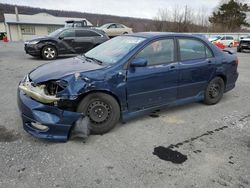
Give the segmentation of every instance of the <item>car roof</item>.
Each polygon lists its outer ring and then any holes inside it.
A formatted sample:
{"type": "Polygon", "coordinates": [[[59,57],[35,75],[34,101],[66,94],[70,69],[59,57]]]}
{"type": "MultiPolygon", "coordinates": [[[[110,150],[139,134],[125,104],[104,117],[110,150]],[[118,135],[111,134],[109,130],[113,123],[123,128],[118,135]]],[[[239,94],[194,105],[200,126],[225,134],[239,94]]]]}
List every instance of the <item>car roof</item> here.
{"type": "Polygon", "coordinates": [[[124,24],[120,23],[106,23],[102,25],[110,25],[115,24],[122,25],[126,26],[124,24]]]}
{"type": "Polygon", "coordinates": [[[197,38],[202,39],[200,38],[204,39],[204,37],[199,36],[195,34],[188,34],[182,33],[166,32],[139,32],[137,33],[129,34],[129,36],[133,36],[146,38],[150,39],[151,38],[168,37],[190,37],[197,38]]]}
{"type": "Polygon", "coordinates": [[[62,31],[71,29],[72,30],[89,30],[98,32],[102,32],[101,31],[95,28],[87,27],[66,27],[62,29],[62,31]]]}

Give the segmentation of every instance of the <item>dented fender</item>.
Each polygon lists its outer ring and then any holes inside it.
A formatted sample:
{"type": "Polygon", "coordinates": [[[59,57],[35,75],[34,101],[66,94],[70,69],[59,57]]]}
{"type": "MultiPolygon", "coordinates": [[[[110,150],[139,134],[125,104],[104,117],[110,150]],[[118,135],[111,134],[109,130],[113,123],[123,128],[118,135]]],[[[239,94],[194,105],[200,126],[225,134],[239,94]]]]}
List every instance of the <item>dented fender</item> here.
{"type": "Polygon", "coordinates": [[[72,75],[62,79],[68,83],[68,84],[66,88],[62,91],[57,93],[57,97],[58,97],[63,100],[63,99],[74,100],[79,99],[80,96],[87,94],[93,91],[98,92],[102,92],[109,93],[114,96],[122,107],[126,107],[126,71],[124,70],[125,71],[120,71],[114,72],[111,74],[106,74],[93,77],[90,77],[93,75],[89,74],[89,75],[77,73],[73,75],[72,75]]]}

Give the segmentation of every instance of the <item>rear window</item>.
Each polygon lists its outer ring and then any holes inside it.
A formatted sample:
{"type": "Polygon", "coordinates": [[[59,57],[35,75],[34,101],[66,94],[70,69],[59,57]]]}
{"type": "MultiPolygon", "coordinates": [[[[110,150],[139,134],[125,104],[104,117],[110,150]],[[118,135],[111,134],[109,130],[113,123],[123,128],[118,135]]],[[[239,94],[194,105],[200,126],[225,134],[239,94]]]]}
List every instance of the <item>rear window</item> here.
{"type": "Polygon", "coordinates": [[[118,27],[116,28],[124,28],[124,26],[120,24],[115,25],[118,27]]]}
{"type": "Polygon", "coordinates": [[[63,31],[60,35],[60,37],[66,38],[69,37],[75,37],[75,31],[73,30],[65,30],[67,31],[63,31]]]}
{"type": "Polygon", "coordinates": [[[226,39],[229,40],[233,40],[233,37],[229,36],[227,36],[226,39]]]}

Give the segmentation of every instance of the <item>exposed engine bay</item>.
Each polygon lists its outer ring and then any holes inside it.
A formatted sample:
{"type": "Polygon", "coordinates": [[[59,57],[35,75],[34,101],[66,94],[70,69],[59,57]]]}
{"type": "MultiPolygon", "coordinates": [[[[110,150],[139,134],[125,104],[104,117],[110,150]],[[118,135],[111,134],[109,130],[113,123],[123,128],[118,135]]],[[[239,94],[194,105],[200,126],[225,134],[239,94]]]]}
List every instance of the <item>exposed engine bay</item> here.
{"type": "Polygon", "coordinates": [[[24,81],[20,83],[19,87],[25,94],[38,101],[46,104],[53,103],[60,100],[60,99],[61,98],[57,97],[57,93],[63,90],[66,85],[65,83],[62,83],[58,81],[50,81],[43,83],[39,84],[35,84],[29,80],[28,74],[24,79],[24,81]]]}

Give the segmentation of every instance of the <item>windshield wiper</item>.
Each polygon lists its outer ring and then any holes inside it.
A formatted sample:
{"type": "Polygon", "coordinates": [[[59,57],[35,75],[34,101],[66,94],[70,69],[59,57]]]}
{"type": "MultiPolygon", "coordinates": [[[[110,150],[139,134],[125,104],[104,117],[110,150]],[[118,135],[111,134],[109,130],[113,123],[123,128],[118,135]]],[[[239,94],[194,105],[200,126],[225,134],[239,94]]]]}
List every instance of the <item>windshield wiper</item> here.
{"type": "Polygon", "coordinates": [[[87,59],[91,60],[98,63],[99,64],[103,64],[103,62],[102,61],[97,59],[93,57],[89,57],[84,54],[83,56],[87,59]]]}

